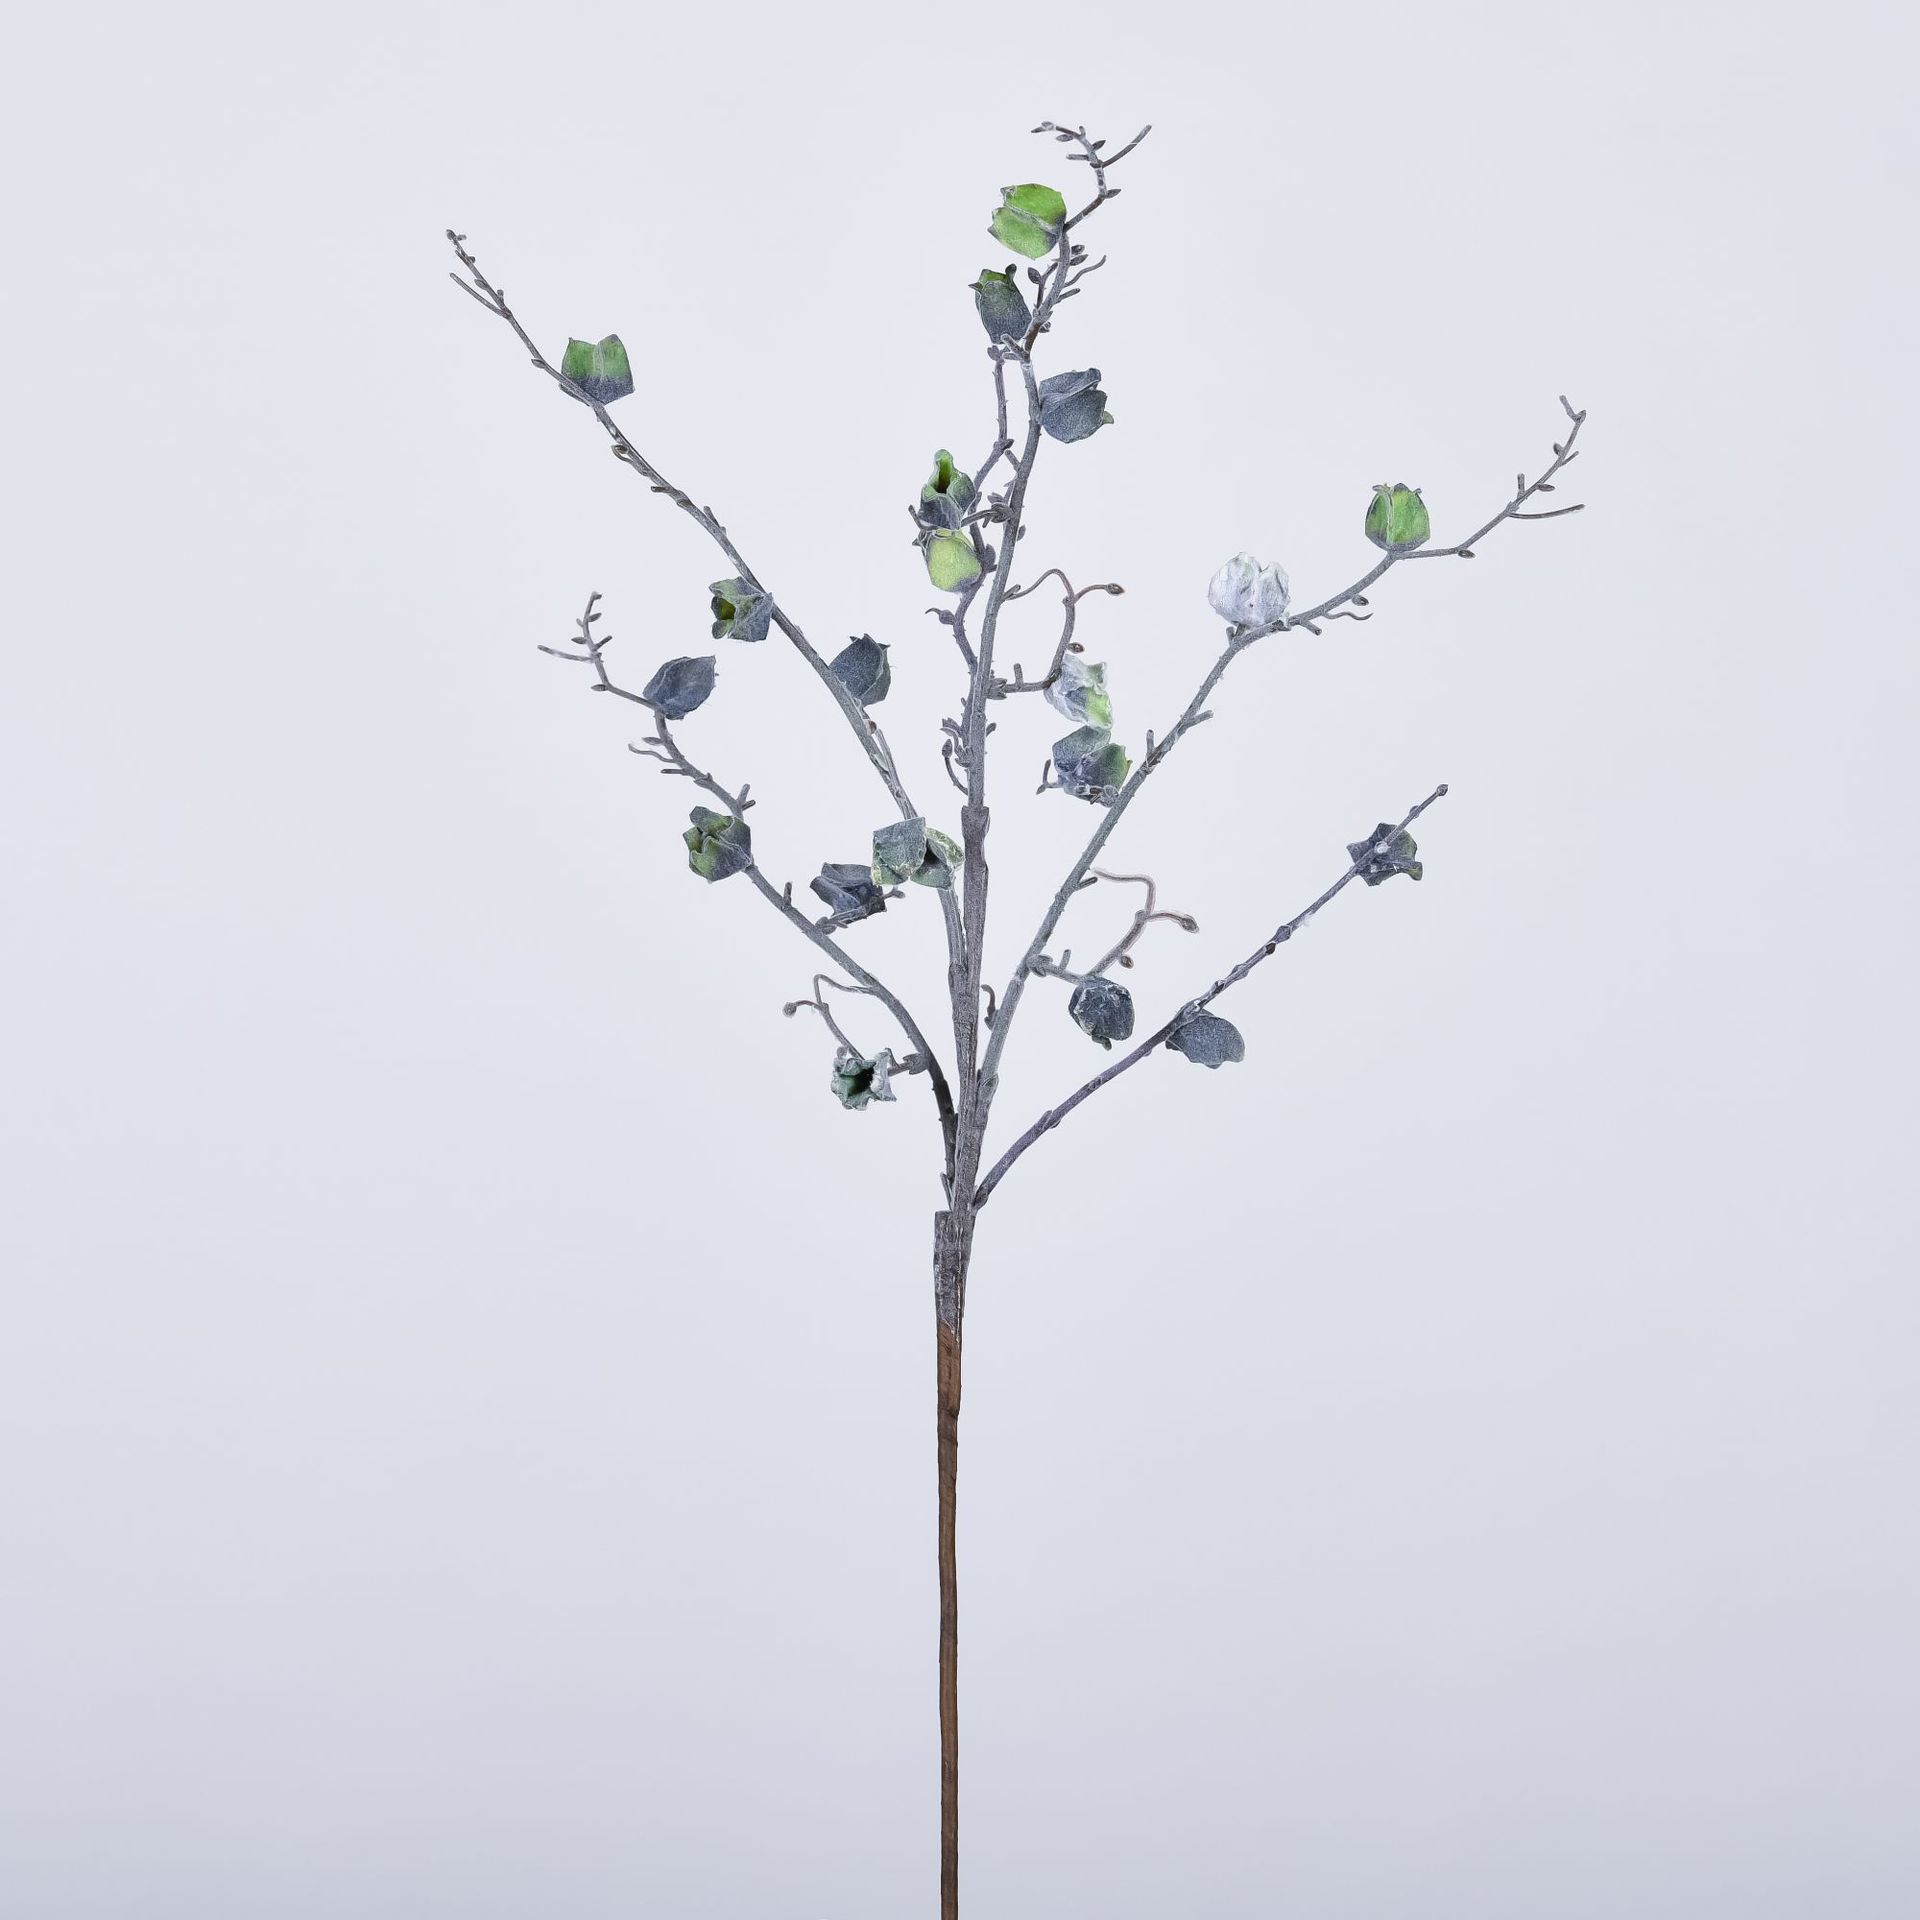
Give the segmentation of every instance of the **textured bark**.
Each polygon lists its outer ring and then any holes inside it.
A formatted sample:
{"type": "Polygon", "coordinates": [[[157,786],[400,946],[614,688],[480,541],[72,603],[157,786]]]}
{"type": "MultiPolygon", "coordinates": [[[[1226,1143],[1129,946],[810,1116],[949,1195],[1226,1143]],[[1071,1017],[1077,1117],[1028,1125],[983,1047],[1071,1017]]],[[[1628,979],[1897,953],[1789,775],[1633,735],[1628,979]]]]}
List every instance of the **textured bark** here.
{"type": "Polygon", "coordinates": [[[941,1805],[941,1920],[958,1920],[958,1625],[956,1535],[957,1445],[962,1382],[960,1313],[970,1238],[967,1221],[947,1212],[935,1215],[936,1375],[939,1621],[938,1642],[941,1805]]]}

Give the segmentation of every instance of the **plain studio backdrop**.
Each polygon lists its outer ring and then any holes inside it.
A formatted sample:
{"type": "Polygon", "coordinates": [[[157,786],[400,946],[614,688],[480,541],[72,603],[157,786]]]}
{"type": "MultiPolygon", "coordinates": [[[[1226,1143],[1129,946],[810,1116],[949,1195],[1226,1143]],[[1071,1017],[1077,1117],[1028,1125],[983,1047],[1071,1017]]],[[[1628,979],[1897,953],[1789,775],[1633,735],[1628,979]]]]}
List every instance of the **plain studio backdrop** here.
{"type": "MultiPolygon", "coordinates": [[[[742,885],[702,886],[684,867],[685,788],[626,752],[638,719],[541,654],[598,588],[626,677],[707,643],[706,584],[727,569],[445,273],[454,224],[545,346],[622,332],[639,380],[618,418],[731,532],[823,648],[870,631],[894,649],[887,728],[934,818],[957,823],[934,753],[959,682],[905,518],[936,446],[975,464],[991,439],[990,380],[967,283],[1005,253],[983,230],[1006,182],[1078,179],[1035,121],[1151,134],[1088,236],[1110,258],[1044,344],[1042,371],[1099,366],[1117,424],[1041,457],[1022,569],[1125,584],[1082,610],[1128,745],[1168,726],[1220,645],[1206,580],[1245,547],[1319,598],[1362,572],[1370,486],[1420,484],[1442,541],[1478,525],[1587,406],[1586,453],[1556,498],[1590,508],[1385,581],[1373,623],[1261,643],[1133,808],[1110,854],[1201,925],[1153,930],[1130,982],[1156,1021],[1339,874],[1345,843],[1451,781],[1419,832],[1426,880],[1352,890],[1228,1001],[1249,1059],[1215,1074],[1156,1056],[1041,1143],[986,1212],[971,1292],[961,1480],[965,1891],[982,1919],[1578,1920],[1909,1916],[1920,1907],[1913,1136],[1910,43],[1896,7],[960,9],[136,9],[17,20],[5,80],[9,181],[4,1342],[0,1357],[0,1913],[23,1920],[898,1920],[934,1900],[933,1126],[923,1081],[864,1114],[834,1105],[820,1023],[780,1017],[815,959],[742,885]]],[[[680,737],[727,781],[754,784],[756,850],[777,879],[863,855],[887,802],[790,648],[721,645],[719,692],[680,737]]],[[[998,714],[993,974],[1004,975],[1093,815],[1033,786],[1058,719],[1023,701],[998,714]]],[[[1000,1138],[1101,1064],[1050,982],[1030,995],[999,1108],[1000,1138]]],[[[937,912],[918,892],[849,937],[941,1029],[937,912]]],[[[1039,664],[1056,622],[1048,597],[1009,612],[1004,656],[1039,664]]],[[[1097,889],[1064,936],[1088,953],[1125,912],[1097,889]]]]}

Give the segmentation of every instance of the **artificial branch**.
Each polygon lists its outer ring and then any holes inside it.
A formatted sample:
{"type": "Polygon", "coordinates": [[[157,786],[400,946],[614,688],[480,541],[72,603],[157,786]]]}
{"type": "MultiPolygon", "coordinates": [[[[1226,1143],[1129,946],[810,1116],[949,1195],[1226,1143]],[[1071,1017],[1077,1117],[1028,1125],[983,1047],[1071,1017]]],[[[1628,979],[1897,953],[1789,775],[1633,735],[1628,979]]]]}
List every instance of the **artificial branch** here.
{"type": "Polygon", "coordinates": [[[693,808],[687,863],[709,882],[745,873],[755,890],[831,964],[784,1012],[815,1011],[838,1048],[831,1090],[851,1110],[892,1101],[891,1076],[926,1072],[940,1119],[946,1204],[933,1220],[939,1593],[940,1877],[942,1920],[958,1917],[958,1745],[956,1483],[963,1316],[978,1214],[1023,1154],[1095,1093],[1163,1046],[1209,1068],[1245,1058],[1244,1037],[1210,1008],[1353,881],[1422,874],[1409,827],[1446,789],[1349,848],[1350,866],[1319,897],[1136,1045],[1133,997],[1118,977],[1156,923],[1197,930],[1192,916],[1162,908],[1155,878],[1097,864],[1130,805],[1177,745],[1213,717],[1212,702],[1233,661],[1265,637],[1372,618],[1371,590],[1402,561],[1469,557],[1505,521],[1547,519],[1580,509],[1537,505],[1572,459],[1585,416],[1561,398],[1571,426],[1537,479],[1520,474],[1506,504],[1465,538],[1437,548],[1419,488],[1376,486],[1363,526],[1382,556],[1346,588],[1295,610],[1284,570],[1237,554],[1213,577],[1206,598],[1225,625],[1223,649],[1169,729],[1147,733],[1137,766],[1114,738],[1105,663],[1087,662],[1076,629],[1081,600],[1122,590],[1111,582],[1077,590],[1057,565],[1013,585],[1027,548],[1026,514],[1043,438],[1069,446],[1114,423],[1097,368],[1039,373],[1035,359],[1064,307],[1105,264],[1081,243],[1085,222],[1118,194],[1110,175],[1150,130],[1114,150],[1080,126],[1040,125],[1091,173],[1093,195],[1073,213],[1055,185],[1006,186],[987,226],[1008,265],[983,267],[971,288],[991,369],[994,434],[983,461],[968,475],[943,448],[908,515],[965,677],[957,709],[940,724],[940,766],[961,800],[959,843],[913,806],[891,748],[869,712],[891,685],[886,649],[864,634],[829,663],[751,569],[715,513],[663,478],[607,410],[633,391],[632,369],[620,336],[570,341],[558,367],[546,357],[456,232],[457,285],[510,328],[537,368],[595,415],[617,458],[702,527],[737,576],[713,586],[714,637],[758,642],[776,626],[831,695],[899,815],[874,831],[868,863],[825,863],[810,887],[831,911],[813,920],[754,861],[747,787],[731,790],[681,749],[672,725],[713,695],[717,662],[707,655],[666,660],[637,693],[612,675],[595,594],[578,620],[578,641],[543,652],[589,669],[593,690],[648,709],[653,729],[631,749],[708,793],[725,812],[693,808]],[[1038,692],[1074,729],[1055,743],[1039,784],[1098,808],[1097,821],[998,995],[983,975],[989,914],[991,703],[1038,692]],[[1028,981],[1042,976],[1070,985],[1066,1015],[1093,1044],[1130,1049],[1038,1118],[982,1173],[1001,1061],[1028,981]],[[945,1066],[900,998],[847,951],[841,933],[923,888],[937,892],[945,930],[953,1055],[945,1066]],[[1072,949],[1049,950],[1073,897],[1100,884],[1143,889],[1127,922],[1090,967],[1076,969],[1072,949]],[[1000,670],[1005,610],[1053,580],[1060,586],[1060,625],[1043,673],[1000,670]],[[839,995],[875,999],[899,1025],[909,1048],[902,1060],[855,1046],[839,995]]]}

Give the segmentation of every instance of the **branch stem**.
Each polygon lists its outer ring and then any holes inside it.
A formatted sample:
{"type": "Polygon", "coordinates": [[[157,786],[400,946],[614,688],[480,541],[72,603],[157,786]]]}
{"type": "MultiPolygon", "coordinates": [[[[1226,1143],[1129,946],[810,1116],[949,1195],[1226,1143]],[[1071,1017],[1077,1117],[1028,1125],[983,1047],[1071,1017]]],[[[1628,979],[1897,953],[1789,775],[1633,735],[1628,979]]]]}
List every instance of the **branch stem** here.
{"type": "Polygon", "coordinates": [[[1201,994],[1187,1001],[1166,1021],[1131,1050],[1041,1116],[1009,1146],[978,1185],[972,1198],[975,1210],[983,1207],[1010,1169],[1027,1150],[1092,1095],[1160,1048],[1180,1023],[1211,1004],[1285,944],[1363,871],[1363,864],[1449,791],[1444,783],[1406,813],[1395,828],[1372,837],[1360,856],[1306,908],[1276,928],[1266,941],[1201,994]]]}

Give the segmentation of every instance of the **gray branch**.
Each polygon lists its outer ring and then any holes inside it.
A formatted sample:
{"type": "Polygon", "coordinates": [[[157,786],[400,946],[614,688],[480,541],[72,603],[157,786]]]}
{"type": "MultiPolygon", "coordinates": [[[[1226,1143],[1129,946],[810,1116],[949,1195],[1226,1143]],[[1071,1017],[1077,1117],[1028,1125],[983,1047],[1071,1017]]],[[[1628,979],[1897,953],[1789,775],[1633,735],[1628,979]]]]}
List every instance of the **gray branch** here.
{"type": "Polygon", "coordinates": [[[1479,529],[1451,547],[1387,554],[1355,582],[1311,608],[1267,626],[1230,630],[1227,645],[1170,731],[1151,745],[1094,830],[1088,843],[1056,893],[1038,929],[1000,996],[1000,1008],[980,1073],[990,1101],[1001,1058],[1027,980],[1051,939],[1069,902],[1145,781],[1186,734],[1212,716],[1205,704],[1235,659],[1255,642],[1275,632],[1298,627],[1318,633],[1318,622],[1350,604],[1366,605],[1365,591],[1397,564],[1418,558],[1471,557],[1475,545],[1507,520],[1515,518],[1528,499],[1551,489],[1554,477],[1576,456],[1575,441],[1587,414],[1574,410],[1563,395],[1560,400],[1573,425],[1566,439],[1554,446],[1554,459],[1535,481],[1526,484],[1523,474],[1511,500],[1479,529]]]}
{"type": "MultiPolygon", "coordinates": [[[[447,235],[468,278],[450,274],[455,284],[508,325],[526,349],[533,365],[552,379],[562,391],[589,409],[609,436],[615,455],[703,528],[747,584],[766,594],[772,605],[772,620],[829,692],[888,791],[902,819],[920,814],[905,790],[888,743],[876,721],[840,681],[773,593],[766,589],[710,508],[698,505],[684,491],[671,483],[632,443],[604,405],[591,397],[547,360],[506,301],[503,290],[488,282],[465,245],[465,237],[449,229],[447,235]]],[[[949,921],[949,942],[957,936],[957,916],[949,921]]]]}
{"type": "MultiPolygon", "coordinates": [[[[1201,994],[1187,1001],[1165,1022],[1127,1053],[1040,1117],[1007,1148],[979,1184],[974,1193],[974,1207],[983,1206],[1018,1158],[1093,1094],[1160,1048],[1181,1022],[1206,1007],[1249,974],[1303,928],[1363,871],[1365,864],[1449,790],[1444,783],[1403,817],[1396,827],[1374,836],[1346,871],[1301,912],[1279,926],[1266,941],[1201,994]]],[[[995,1029],[1004,1024],[1004,1012],[995,1029]]]]}
{"type": "MultiPolygon", "coordinates": [[[[941,1124],[949,1178],[956,1160],[957,1115],[949,1082],[935,1052],[908,1008],[880,979],[854,959],[825,928],[811,921],[793,905],[790,888],[776,888],[755,861],[741,870],[777,912],[823,953],[829,954],[857,985],[847,990],[863,992],[879,1000],[897,1020],[915,1052],[924,1059],[941,1124]]],[[[592,635],[598,593],[593,594],[579,622],[586,653],[559,657],[592,661],[604,689],[647,707],[654,717],[655,732],[630,751],[666,761],[665,771],[687,778],[719,801],[737,819],[753,805],[746,786],[731,791],[687,756],[674,739],[667,719],[652,703],[609,682],[601,655],[607,641],[592,635]]]]}

